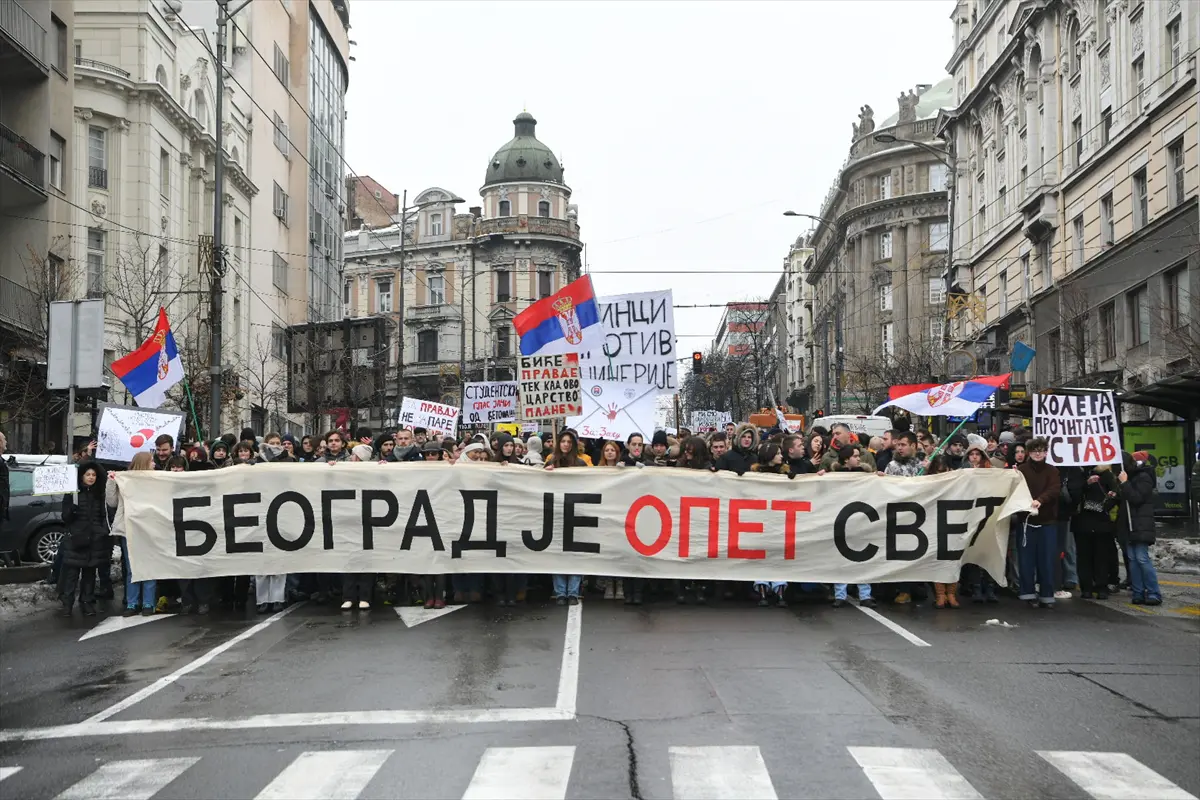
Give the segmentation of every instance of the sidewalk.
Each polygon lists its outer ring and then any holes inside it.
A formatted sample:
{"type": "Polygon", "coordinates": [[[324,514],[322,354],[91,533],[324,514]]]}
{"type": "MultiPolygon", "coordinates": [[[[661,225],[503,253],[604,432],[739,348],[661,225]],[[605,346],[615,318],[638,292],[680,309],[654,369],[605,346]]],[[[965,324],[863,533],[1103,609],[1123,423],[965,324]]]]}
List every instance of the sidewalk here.
{"type": "Polygon", "coordinates": [[[1133,616],[1154,616],[1179,619],[1190,619],[1200,623],[1200,578],[1195,574],[1159,571],[1158,577],[1163,596],[1163,605],[1156,607],[1135,605],[1130,602],[1130,595],[1127,591],[1112,595],[1107,601],[1082,601],[1095,602],[1133,616]]]}

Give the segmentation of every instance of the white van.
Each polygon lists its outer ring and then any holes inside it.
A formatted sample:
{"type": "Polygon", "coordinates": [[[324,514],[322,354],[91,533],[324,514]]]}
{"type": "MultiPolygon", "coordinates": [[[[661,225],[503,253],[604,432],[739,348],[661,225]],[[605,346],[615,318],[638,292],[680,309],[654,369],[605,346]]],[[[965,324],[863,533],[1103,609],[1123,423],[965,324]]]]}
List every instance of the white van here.
{"type": "Polygon", "coordinates": [[[845,424],[855,434],[864,433],[870,437],[881,436],[894,427],[891,418],[881,416],[853,415],[831,415],[813,419],[809,429],[818,425],[830,430],[834,424],[845,424]]]}

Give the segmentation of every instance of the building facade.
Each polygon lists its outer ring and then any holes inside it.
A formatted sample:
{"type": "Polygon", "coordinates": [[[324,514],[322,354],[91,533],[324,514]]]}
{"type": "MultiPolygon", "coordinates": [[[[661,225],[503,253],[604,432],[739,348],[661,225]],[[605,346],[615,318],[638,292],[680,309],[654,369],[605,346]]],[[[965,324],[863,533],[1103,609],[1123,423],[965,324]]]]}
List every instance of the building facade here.
{"type": "Polygon", "coordinates": [[[944,114],[940,124],[959,152],[956,243],[954,256],[953,333],[956,348],[983,373],[1004,371],[1016,340],[1035,346],[1037,354],[1029,370],[1014,375],[1014,383],[1032,388],[1107,381],[1124,388],[1144,386],[1175,373],[1198,368],[1196,287],[1200,284],[1197,117],[1196,49],[1200,44],[1200,9],[1187,2],[995,0],[989,4],[960,2],[955,9],[956,49],[949,65],[959,93],[957,108],[944,114]]]}
{"type": "Polygon", "coordinates": [[[45,386],[46,335],[45,302],[72,297],[66,278],[72,237],[70,200],[75,192],[77,166],[69,151],[73,133],[74,45],[74,0],[3,0],[0,4],[0,429],[7,433],[9,451],[33,450],[61,440],[65,403],[48,393],[45,386]]]}
{"type": "Polygon", "coordinates": [[[404,335],[393,336],[388,346],[395,381],[386,391],[392,409],[400,396],[435,398],[457,405],[463,381],[514,379],[519,344],[511,321],[522,310],[540,298],[549,296],[580,275],[582,246],[576,206],[570,203],[571,190],[564,182],[563,169],[551,150],[535,137],[536,119],[524,112],[514,120],[514,137],[490,158],[480,192],[481,205],[458,214],[459,195],[436,186],[425,190],[411,200],[407,217],[381,229],[365,226],[345,234],[346,266],[342,297],[348,317],[383,315],[404,335]],[[403,341],[402,376],[397,342],[403,341]],[[399,281],[402,254],[404,281],[399,281]]]}
{"type": "Polygon", "coordinates": [[[387,227],[393,223],[394,218],[401,213],[401,200],[399,196],[390,192],[381,184],[369,176],[348,176],[346,180],[347,210],[344,221],[345,231],[357,230],[365,226],[373,228],[387,227]]]}
{"type": "Polygon", "coordinates": [[[785,319],[786,336],[781,350],[779,402],[787,404],[799,412],[808,411],[815,388],[813,368],[814,346],[812,335],[813,303],[813,286],[806,281],[806,269],[809,258],[814,254],[808,234],[796,238],[783,262],[783,312],[785,319]]]}
{"type": "Polygon", "coordinates": [[[947,191],[950,167],[935,134],[936,114],[952,101],[953,83],[948,78],[934,87],[924,83],[898,97],[899,111],[877,128],[871,106],[862,107],[848,156],[826,198],[809,241],[813,254],[806,263],[804,280],[813,288],[812,340],[817,361],[808,365],[812,372],[811,405],[828,413],[864,413],[887,397],[887,386],[941,371],[941,346],[945,316],[945,273],[949,234],[947,191]]]}

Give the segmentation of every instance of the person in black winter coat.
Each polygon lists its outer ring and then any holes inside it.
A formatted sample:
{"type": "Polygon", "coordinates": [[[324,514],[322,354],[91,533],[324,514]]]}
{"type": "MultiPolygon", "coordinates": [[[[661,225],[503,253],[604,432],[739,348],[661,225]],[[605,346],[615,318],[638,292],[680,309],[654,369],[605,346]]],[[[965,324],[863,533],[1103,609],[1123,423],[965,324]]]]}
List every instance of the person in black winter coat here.
{"type": "Polygon", "coordinates": [[[1155,543],[1154,499],[1157,477],[1154,468],[1149,465],[1149,454],[1143,450],[1131,454],[1123,453],[1123,471],[1118,478],[1120,483],[1119,496],[1120,501],[1117,524],[1117,534],[1128,557],[1129,578],[1133,604],[1161,605],[1162,599],[1155,569],[1149,554],[1149,546],[1155,543]]]}
{"type": "Polygon", "coordinates": [[[730,444],[730,448],[714,463],[714,469],[718,471],[732,471],[740,476],[749,470],[758,460],[758,450],[760,442],[758,430],[754,425],[742,424],[736,430],[734,439],[730,444]]]}
{"type": "Polygon", "coordinates": [[[103,467],[92,460],[78,465],[78,495],[65,494],[62,503],[62,518],[67,527],[67,535],[61,544],[65,549],[59,586],[64,616],[70,616],[77,594],[83,614],[90,617],[96,615],[95,581],[97,568],[108,568],[112,547],[105,493],[107,474],[103,467]]]}
{"type": "Polygon", "coordinates": [[[1114,524],[1110,515],[1113,508],[1117,505],[1119,484],[1109,464],[1093,467],[1084,479],[1079,509],[1071,521],[1071,531],[1076,543],[1079,586],[1082,598],[1108,599],[1108,577],[1116,566],[1114,532],[1114,524]]]}

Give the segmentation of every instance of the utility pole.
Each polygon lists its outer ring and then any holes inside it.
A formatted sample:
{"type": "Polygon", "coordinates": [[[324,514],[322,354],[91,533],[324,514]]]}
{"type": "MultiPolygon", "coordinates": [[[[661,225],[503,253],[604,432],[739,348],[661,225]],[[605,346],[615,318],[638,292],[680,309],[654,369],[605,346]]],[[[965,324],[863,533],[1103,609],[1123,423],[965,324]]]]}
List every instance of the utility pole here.
{"type": "Polygon", "coordinates": [[[223,243],[224,140],[223,125],[224,86],[225,82],[224,65],[227,46],[227,25],[229,0],[217,0],[217,30],[215,122],[216,154],[215,159],[213,242],[213,260],[210,290],[211,294],[210,309],[210,434],[215,437],[221,433],[222,332],[223,312],[223,278],[224,274],[223,243]]]}
{"type": "Polygon", "coordinates": [[[397,341],[398,352],[397,357],[396,383],[397,387],[397,409],[402,405],[403,395],[403,378],[405,347],[404,314],[405,308],[405,289],[404,282],[405,278],[407,203],[407,189],[402,194],[399,232],[400,240],[398,256],[399,260],[399,271],[397,311],[398,328],[397,341]]]}

